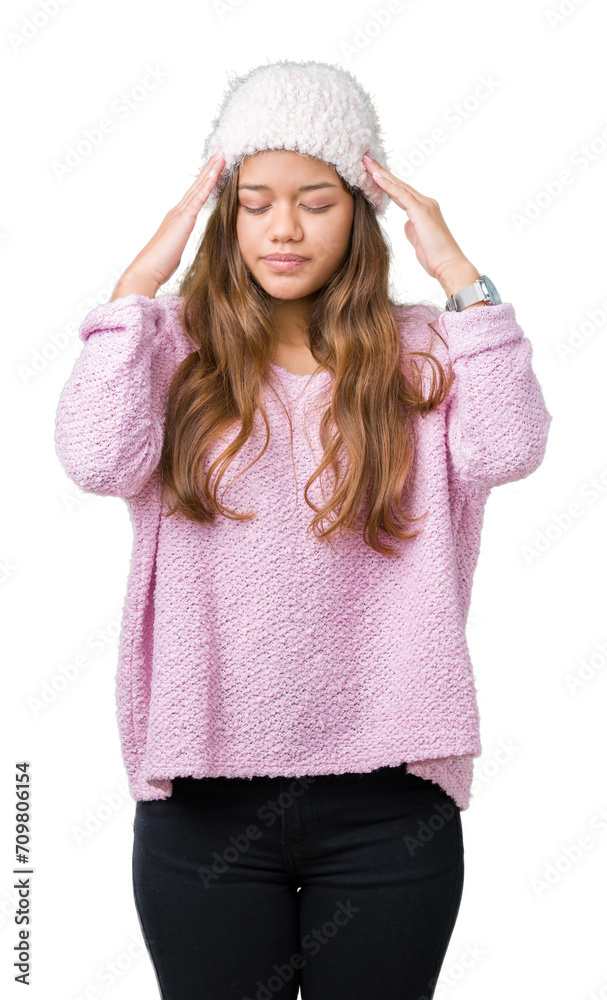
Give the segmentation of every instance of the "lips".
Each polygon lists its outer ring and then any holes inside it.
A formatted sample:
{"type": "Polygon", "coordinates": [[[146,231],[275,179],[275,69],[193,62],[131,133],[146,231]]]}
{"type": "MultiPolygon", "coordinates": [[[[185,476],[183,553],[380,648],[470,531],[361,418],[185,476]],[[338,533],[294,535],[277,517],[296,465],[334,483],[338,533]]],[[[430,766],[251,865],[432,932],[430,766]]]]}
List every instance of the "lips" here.
{"type": "Polygon", "coordinates": [[[299,267],[303,266],[308,261],[304,258],[263,258],[263,259],[267,266],[275,272],[287,272],[295,270],[299,267]]]}
{"type": "Polygon", "coordinates": [[[296,261],[303,262],[308,258],[290,254],[284,255],[274,254],[276,255],[270,255],[264,258],[265,260],[272,261],[296,261]]]}

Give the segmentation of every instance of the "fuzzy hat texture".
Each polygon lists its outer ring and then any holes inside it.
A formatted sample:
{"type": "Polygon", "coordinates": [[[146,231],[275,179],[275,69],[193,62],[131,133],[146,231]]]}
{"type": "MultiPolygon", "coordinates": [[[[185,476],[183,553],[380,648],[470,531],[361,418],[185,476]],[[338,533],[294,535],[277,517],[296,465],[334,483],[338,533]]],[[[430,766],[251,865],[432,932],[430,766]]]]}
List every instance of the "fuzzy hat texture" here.
{"type": "Polygon", "coordinates": [[[350,186],[361,190],[378,215],[382,215],[390,202],[389,196],[375,182],[361,160],[367,149],[380,164],[387,165],[380,124],[371,98],[350,72],[338,66],[314,61],[293,62],[287,60],[256,67],[242,77],[235,77],[230,81],[204,147],[203,166],[215,148],[219,146],[225,158],[224,166],[205,204],[213,208],[231,173],[248,156],[265,149],[284,149],[318,158],[330,164],[350,186]]]}

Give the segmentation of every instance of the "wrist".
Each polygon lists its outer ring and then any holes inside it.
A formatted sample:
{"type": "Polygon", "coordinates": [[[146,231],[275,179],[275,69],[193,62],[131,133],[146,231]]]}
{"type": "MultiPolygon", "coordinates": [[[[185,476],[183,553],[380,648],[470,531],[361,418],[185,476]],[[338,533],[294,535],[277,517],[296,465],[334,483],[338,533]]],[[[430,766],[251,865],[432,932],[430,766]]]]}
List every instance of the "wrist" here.
{"type": "Polygon", "coordinates": [[[476,267],[469,261],[465,260],[456,266],[453,266],[437,275],[437,279],[441,285],[446,296],[448,298],[453,294],[462,290],[476,281],[480,277],[480,273],[476,267]]]}
{"type": "MultiPolygon", "coordinates": [[[[472,284],[480,277],[480,273],[470,262],[466,262],[456,269],[445,272],[438,278],[448,299],[453,294],[462,290],[472,284]]],[[[487,305],[485,301],[480,301],[467,306],[457,311],[462,312],[470,308],[487,305]]]]}

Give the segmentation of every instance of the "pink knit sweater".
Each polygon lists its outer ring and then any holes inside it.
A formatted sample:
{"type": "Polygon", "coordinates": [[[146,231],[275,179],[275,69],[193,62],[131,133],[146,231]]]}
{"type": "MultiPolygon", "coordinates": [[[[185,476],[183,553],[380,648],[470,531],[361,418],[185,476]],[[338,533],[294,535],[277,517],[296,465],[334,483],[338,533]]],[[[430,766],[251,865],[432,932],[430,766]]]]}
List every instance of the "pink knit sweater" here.
{"type": "MultiPolygon", "coordinates": [[[[67,475],[86,492],[125,498],[132,519],[134,539],[120,638],[116,699],[122,753],[134,800],[167,799],[175,776],[285,776],[368,771],[407,762],[407,770],[441,785],[463,810],[469,806],[474,757],[481,755],[477,700],[465,629],[486,501],[492,487],[524,478],[538,468],[544,456],[551,419],[531,363],[532,350],[509,303],[452,313],[428,305],[397,311],[402,350],[429,349],[445,364],[450,359],[457,377],[444,404],[417,421],[419,444],[408,512],[427,515],[416,540],[388,542],[399,550],[398,558],[379,555],[356,536],[333,537],[335,551],[308,529],[313,513],[303,498],[303,487],[321,459],[317,407],[330,391],[333,374],[295,375],[273,365],[264,391],[272,438],[263,457],[232,482],[262,449],[266,431],[257,411],[255,432],[222,479],[223,502],[240,512],[258,511],[250,522],[220,517],[205,527],[178,515],[162,519],[158,474],[167,392],[175,367],[192,350],[178,320],[179,297],[129,295],[91,310],[79,330],[84,347],[61,394],[56,415],[56,450],[67,475]],[[437,320],[449,352],[426,323],[437,320]],[[291,410],[293,449],[284,405],[291,410]]],[[[224,434],[206,457],[205,471],[232,437],[224,434]]],[[[322,498],[317,480],[310,494],[317,504],[322,498]]]]}

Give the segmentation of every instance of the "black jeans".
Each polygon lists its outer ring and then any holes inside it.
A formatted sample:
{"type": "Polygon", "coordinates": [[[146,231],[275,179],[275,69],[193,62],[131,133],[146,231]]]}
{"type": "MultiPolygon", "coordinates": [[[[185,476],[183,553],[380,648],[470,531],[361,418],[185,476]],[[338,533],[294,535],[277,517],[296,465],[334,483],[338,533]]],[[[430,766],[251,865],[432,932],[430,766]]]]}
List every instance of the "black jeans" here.
{"type": "Polygon", "coordinates": [[[296,1000],[301,989],[301,1000],[431,1000],[458,913],[464,881],[464,856],[460,810],[440,785],[408,773],[403,764],[360,774],[350,773],[290,778],[175,778],[170,799],[136,802],[133,855],[133,887],[140,926],[164,1000],[296,1000]]]}

